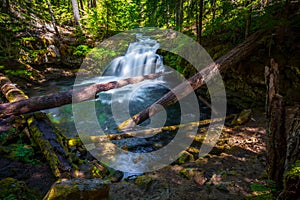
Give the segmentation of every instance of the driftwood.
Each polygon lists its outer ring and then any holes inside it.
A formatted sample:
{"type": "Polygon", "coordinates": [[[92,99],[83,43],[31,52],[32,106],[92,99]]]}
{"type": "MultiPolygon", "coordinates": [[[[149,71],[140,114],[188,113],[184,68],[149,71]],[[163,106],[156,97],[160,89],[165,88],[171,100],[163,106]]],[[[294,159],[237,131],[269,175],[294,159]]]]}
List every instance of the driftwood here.
{"type": "MultiPolygon", "coordinates": [[[[29,116],[26,121],[27,121],[29,132],[28,136],[33,138],[35,143],[39,146],[42,152],[49,164],[53,172],[56,177],[61,177],[65,172],[68,173],[72,170],[72,166],[67,155],[67,150],[64,146],[62,141],[63,137],[57,134],[52,127],[50,122],[45,113],[38,112],[33,115],[29,116]]],[[[16,104],[19,102],[27,101],[28,97],[23,91],[16,87],[16,84],[14,84],[6,77],[2,74],[0,74],[0,78],[1,90],[9,102],[13,102],[16,104]]]]}
{"type": "Polygon", "coordinates": [[[134,84],[143,81],[147,79],[154,79],[160,76],[163,73],[159,73],[155,74],[151,74],[143,76],[136,77],[104,83],[91,85],[80,88],[48,95],[36,97],[25,99],[11,103],[5,103],[0,105],[0,118],[9,117],[7,116],[25,114],[31,112],[57,107],[68,104],[72,103],[76,103],[93,99],[95,98],[96,93],[122,87],[130,84],[134,84]]]}
{"type": "Polygon", "coordinates": [[[203,69],[198,73],[190,78],[186,81],[180,84],[150,106],[140,112],[132,117],[133,118],[128,119],[119,125],[119,129],[122,130],[132,128],[138,124],[139,124],[161,111],[165,107],[167,107],[175,103],[192,92],[205,84],[205,81],[208,81],[215,77],[219,70],[223,74],[229,67],[233,66],[251,54],[259,45],[258,41],[264,33],[260,31],[255,33],[249,37],[241,44],[237,46],[226,54],[218,59],[213,63],[203,69]]]}

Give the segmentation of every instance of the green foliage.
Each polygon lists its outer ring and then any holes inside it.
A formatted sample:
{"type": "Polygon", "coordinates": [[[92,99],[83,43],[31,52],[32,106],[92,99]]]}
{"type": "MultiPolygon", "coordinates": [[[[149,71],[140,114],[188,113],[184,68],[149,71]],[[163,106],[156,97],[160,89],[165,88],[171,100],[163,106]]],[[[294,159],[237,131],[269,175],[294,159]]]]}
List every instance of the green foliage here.
{"type": "Polygon", "coordinates": [[[12,144],[6,147],[9,152],[9,153],[8,157],[11,159],[16,159],[26,163],[30,163],[35,164],[38,162],[36,161],[38,160],[34,159],[34,151],[32,147],[28,145],[20,143],[16,144],[12,144]]]}
{"type": "Polygon", "coordinates": [[[87,56],[85,55],[91,51],[91,48],[89,46],[85,45],[80,45],[76,47],[73,53],[73,55],[78,56],[87,56]]]}
{"type": "Polygon", "coordinates": [[[273,193],[277,191],[276,188],[276,183],[275,185],[274,181],[268,180],[267,182],[267,186],[266,184],[256,183],[251,184],[250,187],[253,192],[255,192],[255,195],[252,196],[247,198],[249,200],[273,200],[276,198],[273,195],[273,193]]]}
{"type": "Polygon", "coordinates": [[[297,160],[295,164],[292,167],[285,175],[285,181],[289,179],[295,179],[299,180],[300,178],[300,160],[297,160]]]}
{"type": "Polygon", "coordinates": [[[10,69],[8,70],[4,70],[5,74],[13,76],[31,76],[32,74],[32,72],[25,70],[20,70],[22,69],[14,70],[10,69]]]}

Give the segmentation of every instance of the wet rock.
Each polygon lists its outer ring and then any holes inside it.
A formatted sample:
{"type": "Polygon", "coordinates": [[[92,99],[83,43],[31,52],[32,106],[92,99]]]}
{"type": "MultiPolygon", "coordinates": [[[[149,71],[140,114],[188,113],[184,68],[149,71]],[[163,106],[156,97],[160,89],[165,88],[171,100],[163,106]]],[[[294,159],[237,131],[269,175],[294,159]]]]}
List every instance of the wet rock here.
{"type": "Polygon", "coordinates": [[[124,175],[125,174],[121,171],[117,171],[119,170],[115,171],[114,171],[110,179],[111,182],[117,182],[121,181],[124,175]]]}
{"type": "Polygon", "coordinates": [[[70,180],[66,180],[58,181],[52,185],[51,189],[48,192],[44,198],[44,200],[59,200],[80,199],[84,199],[95,200],[108,199],[109,195],[109,185],[102,180],[100,179],[72,179],[70,180]]]}

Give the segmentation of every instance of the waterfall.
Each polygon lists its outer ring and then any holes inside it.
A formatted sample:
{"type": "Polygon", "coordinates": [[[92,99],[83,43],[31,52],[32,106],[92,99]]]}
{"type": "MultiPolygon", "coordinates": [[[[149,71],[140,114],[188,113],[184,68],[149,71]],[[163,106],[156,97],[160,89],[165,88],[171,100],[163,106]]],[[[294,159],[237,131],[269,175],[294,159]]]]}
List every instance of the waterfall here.
{"type": "Polygon", "coordinates": [[[142,36],[141,34],[136,34],[137,41],[129,44],[128,50],[124,56],[117,57],[110,63],[105,71],[104,70],[103,76],[129,77],[151,74],[152,73],[156,73],[163,70],[163,64],[162,57],[156,53],[159,47],[160,46],[158,42],[146,36],[142,36]]]}

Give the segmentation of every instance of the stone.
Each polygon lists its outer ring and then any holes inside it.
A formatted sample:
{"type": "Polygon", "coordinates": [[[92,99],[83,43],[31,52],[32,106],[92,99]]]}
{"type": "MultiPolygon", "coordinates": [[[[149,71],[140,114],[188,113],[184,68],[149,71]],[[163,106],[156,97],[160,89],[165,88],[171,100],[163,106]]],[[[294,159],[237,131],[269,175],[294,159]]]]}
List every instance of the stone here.
{"type": "Polygon", "coordinates": [[[245,109],[243,110],[242,110],[240,114],[236,117],[235,117],[231,123],[232,125],[236,126],[244,124],[248,122],[251,118],[252,110],[250,109],[245,109]]]}
{"type": "Polygon", "coordinates": [[[8,177],[1,180],[0,181],[0,199],[29,199],[36,200],[38,199],[28,188],[25,182],[17,180],[13,178],[8,177]]]}
{"type": "Polygon", "coordinates": [[[194,160],[194,156],[190,153],[186,151],[182,151],[180,154],[180,156],[177,160],[176,163],[179,164],[183,164],[187,162],[193,162],[194,160]]]}
{"type": "Polygon", "coordinates": [[[109,188],[110,188],[109,184],[100,179],[94,178],[96,179],[81,179],[75,178],[77,179],[64,180],[58,181],[54,183],[44,198],[44,200],[59,200],[80,199],[87,199],[92,200],[96,199],[98,200],[109,199],[109,188]]]}

